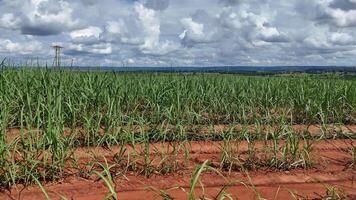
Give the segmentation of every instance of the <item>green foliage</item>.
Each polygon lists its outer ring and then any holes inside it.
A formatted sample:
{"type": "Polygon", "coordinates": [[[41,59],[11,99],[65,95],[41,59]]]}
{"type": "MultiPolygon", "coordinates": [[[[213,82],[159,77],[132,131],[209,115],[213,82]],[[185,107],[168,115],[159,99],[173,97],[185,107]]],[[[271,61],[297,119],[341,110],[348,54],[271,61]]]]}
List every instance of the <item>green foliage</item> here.
{"type": "Polygon", "coordinates": [[[173,125],[183,125],[200,124],[204,125],[236,123],[253,124],[257,120],[262,124],[279,123],[281,118],[293,123],[303,124],[322,123],[334,123],[351,124],[356,123],[355,111],[356,103],[356,93],[355,80],[327,79],[304,75],[299,77],[260,77],[232,75],[200,74],[143,74],[95,72],[48,71],[36,70],[7,70],[0,73],[0,99],[1,108],[7,110],[8,116],[8,126],[17,127],[21,125],[45,129],[52,126],[79,127],[89,129],[91,134],[84,140],[88,144],[96,137],[95,132],[99,127],[105,127],[106,131],[111,131],[120,125],[145,124],[155,125],[165,123],[173,125]],[[24,121],[19,116],[23,109],[24,121]]]}
{"type": "MultiPolygon", "coordinates": [[[[328,77],[306,75],[294,76],[247,76],[223,74],[170,74],[91,72],[27,69],[14,70],[8,69],[0,72],[0,187],[10,187],[19,183],[27,184],[57,180],[66,176],[65,165],[73,161],[72,153],[74,149],[80,146],[106,146],[131,144],[134,148],[137,143],[145,144],[143,150],[134,155],[118,155],[118,167],[124,159],[127,165],[125,170],[137,170],[148,177],[155,173],[168,173],[178,170],[179,166],[175,158],[181,153],[188,161],[189,153],[188,147],[175,146],[174,156],[168,157],[165,152],[154,152],[159,156],[154,158],[150,157],[149,143],[157,141],[174,142],[193,140],[245,140],[249,142],[247,157],[243,160],[238,156],[233,156],[239,149],[226,145],[222,147],[222,168],[232,169],[243,161],[241,168],[248,169],[256,167],[255,161],[254,140],[274,140],[275,144],[270,165],[280,169],[291,168],[295,166],[307,167],[311,165],[309,155],[310,147],[307,139],[287,134],[251,134],[245,129],[239,132],[231,128],[225,132],[202,134],[202,129],[208,127],[211,132],[213,126],[219,124],[231,126],[239,124],[244,127],[252,124],[257,126],[272,125],[285,126],[295,124],[356,124],[356,79],[344,79],[333,76],[328,77]],[[9,129],[18,130],[16,137],[10,137],[9,129]],[[279,140],[288,140],[284,146],[279,145],[279,140]],[[299,142],[304,142],[303,148],[295,148],[299,142]],[[158,162],[159,167],[153,165],[158,162]]],[[[112,185],[108,171],[96,173],[106,182],[108,187],[112,185]]]]}

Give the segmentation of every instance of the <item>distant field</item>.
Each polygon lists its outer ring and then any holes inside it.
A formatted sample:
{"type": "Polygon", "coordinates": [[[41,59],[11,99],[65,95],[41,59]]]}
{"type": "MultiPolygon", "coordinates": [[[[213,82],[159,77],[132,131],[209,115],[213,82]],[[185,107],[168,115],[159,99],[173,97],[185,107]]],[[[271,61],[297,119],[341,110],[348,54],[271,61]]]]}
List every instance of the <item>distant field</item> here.
{"type": "MultiPolygon", "coordinates": [[[[321,191],[334,189],[337,195],[356,195],[354,185],[350,184],[356,164],[356,77],[333,74],[307,75],[299,74],[260,76],[252,76],[231,74],[147,73],[130,73],[29,70],[5,70],[0,72],[0,188],[15,192],[14,186],[33,184],[41,185],[39,193],[45,193],[46,184],[71,177],[92,180],[99,178],[104,181],[109,198],[117,198],[122,191],[133,191],[124,180],[140,177],[142,182],[159,177],[171,177],[170,181],[175,181],[174,174],[184,172],[185,178],[192,176],[192,182],[187,181],[186,187],[195,189],[194,177],[200,177],[199,168],[192,174],[192,168],[198,166],[202,167],[200,172],[212,170],[215,177],[209,172],[207,179],[222,178],[219,183],[225,195],[238,195],[223,186],[221,182],[227,178],[237,180],[244,173],[250,172],[252,179],[250,193],[258,196],[260,192],[270,198],[271,194],[258,190],[262,185],[275,183],[276,187],[287,184],[297,184],[297,182],[264,182],[257,178],[259,173],[269,172],[279,176],[281,172],[290,171],[291,175],[314,177],[317,172],[326,175],[311,183],[311,189],[320,183],[330,184],[339,181],[342,189],[323,187],[314,190],[321,191]],[[329,174],[337,172],[344,168],[344,178],[340,180],[329,174]],[[329,157],[341,159],[336,161],[329,157]],[[111,149],[109,153],[105,149],[111,149]]],[[[163,190],[170,189],[157,183],[151,193],[164,197],[163,190]]],[[[301,188],[296,187],[295,194],[316,196],[311,192],[303,193],[301,188]]],[[[292,192],[286,190],[281,192],[285,196],[293,196],[292,192]]],[[[188,199],[196,199],[192,193],[187,192],[188,199]]],[[[58,193],[51,193],[46,195],[58,197],[58,193]]],[[[83,196],[86,192],[78,193],[72,195],[83,196]]],[[[183,194],[173,193],[178,198],[183,194]]],[[[66,193],[59,193],[69,199],[66,193]]],[[[235,182],[231,188],[237,187],[235,182]]],[[[57,187],[53,191],[61,191],[57,187]]]]}
{"type": "Polygon", "coordinates": [[[278,123],[282,120],[291,124],[331,123],[356,124],[356,79],[350,80],[345,80],[332,75],[308,75],[256,77],[234,75],[206,74],[155,74],[145,73],[141,74],[127,73],[74,72],[38,71],[19,70],[2,72],[0,78],[0,93],[2,112],[2,116],[6,118],[8,126],[27,126],[45,128],[49,123],[69,127],[82,127],[89,121],[107,127],[133,123],[158,124],[163,122],[176,125],[205,124],[203,125],[239,123],[248,124],[259,123],[263,124],[278,123]]]}

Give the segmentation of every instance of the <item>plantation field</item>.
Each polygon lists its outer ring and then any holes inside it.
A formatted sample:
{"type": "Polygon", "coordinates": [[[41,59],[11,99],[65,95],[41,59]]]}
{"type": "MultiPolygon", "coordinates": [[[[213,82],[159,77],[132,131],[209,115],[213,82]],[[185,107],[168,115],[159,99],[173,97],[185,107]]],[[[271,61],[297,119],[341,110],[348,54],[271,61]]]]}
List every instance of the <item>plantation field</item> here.
{"type": "Polygon", "coordinates": [[[0,199],[142,199],[142,195],[149,199],[286,199],[356,199],[356,77],[333,74],[305,75],[299,74],[260,76],[251,76],[232,74],[194,74],[93,72],[28,69],[15,70],[2,70],[0,76],[0,199]]]}

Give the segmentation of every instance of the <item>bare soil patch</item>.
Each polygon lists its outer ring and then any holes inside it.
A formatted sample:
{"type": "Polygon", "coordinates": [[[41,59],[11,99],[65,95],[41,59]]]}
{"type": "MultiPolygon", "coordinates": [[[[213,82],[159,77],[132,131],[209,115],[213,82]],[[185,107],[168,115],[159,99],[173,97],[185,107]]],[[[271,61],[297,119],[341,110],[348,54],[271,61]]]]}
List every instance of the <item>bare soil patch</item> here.
{"type": "MultiPolygon", "coordinates": [[[[328,196],[328,187],[337,189],[340,195],[348,195],[349,199],[356,198],[356,169],[349,164],[352,156],[348,149],[356,146],[356,140],[323,140],[313,142],[312,153],[314,157],[315,164],[312,168],[306,169],[279,170],[264,168],[253,170],[247,172],[235,170],[231,172],[223,171],[224,178],[213,172],[206,172],[200,177],[204,190],[199,184],[195,189],[195,195],[214,198],[225,185],[226,191],[235,199],[254,199],[258,193],[262,197],[268,199],[293,199],[293,195],[299,198],[316,199],[328,196]]],[[[114,178],[115,187],[119,199],[162,199],[152,188],[164,190],[175,199],[187,199],[187,193],[190,189],[190,181],[194,167],[209,159],[212,165],[218,168],[222,142],[190,142],[188,164],[174,173],[160,174],[153,173],[150,177],[129,170],[124,176],[118,176],[114,178]]],[[[77,176],[70,176],[59,182],[45,184],[45,188],[51,198],[56,199],[63,197],[70,199],[103,199],[109,191],[101,180],[91,177],[85,179],[77,176]]],[[[74,157],[82,164],[91,160],[93,156],[104,157],[110,161],[120,152],[121,147],[104,148],[99,147],[95,148],[79,148],[74,151],[74,157]]],[[[26,187],[19,185],[11,190],[1,192],[0,199],[46,199],[39,187],[35,186],[26,187]]],[[[166,143],[149,144],[150,156],[162,151],[169,153],[172,149],[172,144],[166,143]]],[[[142,152],[143,146],[139,145],[134,147],[128,145],[124,154],[127,155],[133,152],[142,152]]],[[[239,147],[242,155],[248,151],[248,142],[240,142],[239,147]]],[[[255,144],[256,148],[264,148],[266,143],[261,141],[255,144]]],[[[183,155],[179,154],[176,159],[183,159],[183,155]]]]}
{"type": "MultiPolygon", "coordinates": [[[[267,125],[240,125],[242,124],[234,125],[219,124],[210,126],[202,125],[194,125],[186,126],[182,127],[186,133],[207,135],[210,134],[219,134],[228,132],[232,131],[237,132],[246,132],[250,133],[255,134],[259,133],[264,134],[281,131],[282,128],[287,129],[283,131],[290,131],[297,134],[309,134],[315,136],[326,134],[348,134],[346,135],[356,134],[356,125],[341,125],[329,124],[324,126],[317,124],[305,125],[301,124],[297,124],[284,127],[279,126],[267,125]]],[[[167,132],[176,132],[177,127],[169,124],[164,125],[148,126],[141,126],[135,125],[118,127],[116,131],[118,130],[132,132],[137,134],[146,133],[155,130],[161,129],[167,132]]],[[[23,130],[21,134],[21,129],[17,128],[9,128],[5,138],[8,143],[19,137],[23,134],[25,138],[29,133],[29,132],[43,134],[43,130],[23,130]]],[[[69,128],[65,128],[63,134],[66,136],[70,136],[74,133],[76,133],[78,137],[85,135],[88,132],[82,128],[78,128],[74,130],[69,128]]],[[[100,128],[97,134],[102,135],[106,134],[104,128],[100,128]]]]}

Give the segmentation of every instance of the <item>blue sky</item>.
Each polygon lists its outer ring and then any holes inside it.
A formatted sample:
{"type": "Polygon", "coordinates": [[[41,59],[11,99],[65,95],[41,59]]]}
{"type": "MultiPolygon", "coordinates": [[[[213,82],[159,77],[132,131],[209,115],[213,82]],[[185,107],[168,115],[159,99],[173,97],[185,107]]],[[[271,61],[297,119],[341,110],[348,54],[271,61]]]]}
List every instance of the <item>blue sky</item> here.
{"type": "Polygon", "coordinates": [[[61,44],[64,48],[63,55],[65,63],[71,59],[78,65],[136,66],[163,66],[242,65],[260,66],[277,65],[347,65],[354,66],[356,62],[356,0],[166,0],[0,0],[0,57],[7,57],[19,61],[38,58],[40,62],[52,62],[53,52],[50,47],[54,44],[61,44]]]}

